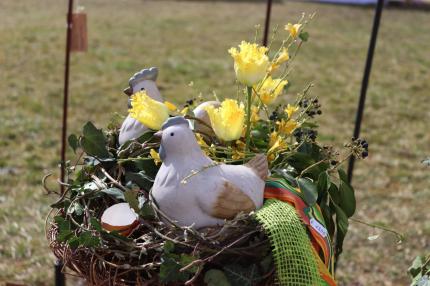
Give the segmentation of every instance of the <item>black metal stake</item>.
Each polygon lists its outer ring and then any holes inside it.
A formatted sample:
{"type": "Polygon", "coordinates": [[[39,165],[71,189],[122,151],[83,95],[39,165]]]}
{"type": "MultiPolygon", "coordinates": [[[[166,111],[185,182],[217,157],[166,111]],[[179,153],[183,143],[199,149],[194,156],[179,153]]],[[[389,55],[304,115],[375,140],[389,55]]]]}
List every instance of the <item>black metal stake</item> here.
{"type": "MultiPolygon", "coordinates": [[[[66,151],[67,122],[68,108],[69,75],[70,58],[71,42],[72,20],[73,4],[73,0],[69,0],[68,3],[67,26],[66,47],[65,59],[64,82],[63,108],[62,125],[61,150],[61,182],[64,182],[66,177],[65,173],[66,151]]],[[[62,261],[58,259],[55,264],[55,286],[65,286],[65,278],[64,274],[62,270],[64,266],[62,261]]],[[[62,195],[65,192],[63,184],[60,185],[62,195]]]]}
{"type": "Polygon", "coordinates": [[[267,0],[266,17],[265,22],[264,33],[263,42],[263,46],[267,46],[268,38],[270,23],[271,12],[272,4],[272,0],[267,0]]]}
{"type": "MultiPolygon", "coordinates": [[[[361,125],[363,117],[364,110],[367,90],[371,71],[372,64],[376,43],[378,31],[380,24],[381,17],[384,4],[384,0],[378,0],[375,10],[373,25],[367,56],[365,68],[362,82],[360,96],[356,115],[355,126],[353,136],[354,138],[358,138],[360,135],[361,125]]],[[[352,181],[355,159],[352,155],[349,161],[348,172],[348,178],[350,184],[352,181]]]]}

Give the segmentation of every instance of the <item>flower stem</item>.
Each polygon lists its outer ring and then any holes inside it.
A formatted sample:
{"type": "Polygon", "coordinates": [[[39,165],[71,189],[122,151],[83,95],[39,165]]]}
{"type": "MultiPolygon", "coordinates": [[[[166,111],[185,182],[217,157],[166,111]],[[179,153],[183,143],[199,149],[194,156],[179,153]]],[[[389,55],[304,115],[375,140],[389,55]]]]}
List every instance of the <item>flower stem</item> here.
{"type": "Polygon", "coordinates": [[[247,86],[247,107],[246,130],[246,137],[245,135],[246,141],[246,146],[245,151],[248,151],[249,149],[250,138],[251,124],[251,114],[252,96],[252,88],[251,86],[247,86]]]}

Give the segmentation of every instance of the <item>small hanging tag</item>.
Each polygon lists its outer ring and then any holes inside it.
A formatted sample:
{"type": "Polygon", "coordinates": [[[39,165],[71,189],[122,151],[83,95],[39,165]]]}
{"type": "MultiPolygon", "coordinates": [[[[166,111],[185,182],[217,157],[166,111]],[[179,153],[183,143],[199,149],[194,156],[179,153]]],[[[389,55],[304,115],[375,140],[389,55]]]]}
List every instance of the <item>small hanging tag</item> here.
{"type": "Polygon", "coordinates": [[[313,218],[310,219],[310,224],[312,228],[316,230],[321,236],[326,237],[327,235],[327,230],[323,225],[313,218]]]}
{"type": "Polygon", "coordinates": [[[72,22],[71,45],[71,51],[74,52],[83,52],[87,51],[88,46],[87,31],[87,18],[85,13],[83,12],[79,12],[77,13],[73,13],[72,16],[72,22]]]}

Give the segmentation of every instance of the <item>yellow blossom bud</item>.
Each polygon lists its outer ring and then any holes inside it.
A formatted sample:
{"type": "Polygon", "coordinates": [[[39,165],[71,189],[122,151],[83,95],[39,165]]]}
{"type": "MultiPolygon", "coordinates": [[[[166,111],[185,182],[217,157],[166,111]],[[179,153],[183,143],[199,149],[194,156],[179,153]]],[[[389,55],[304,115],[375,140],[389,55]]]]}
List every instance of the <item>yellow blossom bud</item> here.
{"type": "Polygon", "coordinates": [[[153,99],[147,95],[145,91],[141,91],[134,93],[131,97],[131,108],[129,111],[130,116],[149,128],[155,130],[159,130],[164,122],[168,119],[169,115],[169,111],[166,105],[153,99]]]}
{"type": "Polygon", "coordinates": [[[173,112],[177,110],[176,104],[175,106],[173,103],[172,103],[168,101],[165,101],[164,103],[171,113],[172,112],[173,112]]]}
{"type": "Polygon", "coordinates": [[[290,120],[286,121],[283,119],[282,120],[277,122],[276,124],[278,125],[278,132],[281,134],[288,135],[292,134],[294,130],[298,127],[298,123],[294,120],[290,120]]]}
{"type": "Polygon", "coordinates": [[[265,79],[265,80],[261,86],[258,91],[258,93],[262,102],[267,105],[271,103],[277,98],[279,94],[281,94],[283,89],[288,82],[287,80],[277,79],[273,79],[269,75],[269,77],[265,79]]]}
{"type": "Polygon", "coordinates": [[[295,106],[290,106],[292,105],[288,104],[286,109],[283,111],[288,114],[288,119],[290,119],[299,109],[299,107],[295,106]]]}
{"type": "Polygon", "coordinates": [[[302,25],[300,24],[294,24],[294,25],[290,23],[289,23],[285,26],[285,30],[289,31],[290,35],[294,38],[298,37],[299,31],[302,25]]]}

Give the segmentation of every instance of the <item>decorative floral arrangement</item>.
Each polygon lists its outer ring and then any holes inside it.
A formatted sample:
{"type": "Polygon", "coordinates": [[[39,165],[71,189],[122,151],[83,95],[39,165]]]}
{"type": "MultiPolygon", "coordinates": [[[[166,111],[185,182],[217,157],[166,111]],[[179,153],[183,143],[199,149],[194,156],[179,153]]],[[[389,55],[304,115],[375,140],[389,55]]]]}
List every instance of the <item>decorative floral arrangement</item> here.
{"type": "MultiPolygon", "coordinates": [[[[234,62],[234,70],[238,85],[231,98],[206,102],[201,97],[190,99],[180,108],[170,102],[164,101],[155,86],[156,68],[143,70],[130,78],[130,87],[124,91],[130,96],[129,115],[120,128],[119,118],[114,118],[105,130],[98,129],[90,122],[86,123],[80,136],[69,136],[69,144],[79,156],[76,161],[67,162],[67,180],[62,183],[66,190],[52,206],[52,211],[47,223],[47,236],[54,254],[63,260],[65,265],[94,285],[105,285],[112,281],[117,285],[237,285],[334,285],[334,267],[348,229],[348,220],[355,212],[355,194],[341,166],[351,155],[362,159],[369,154],[366,140],[355,138],[347,144],[344,152],[337,152],[332,147],[319,144],[316,119],[321,113],[321,105],[317,97],[311,95],[311,85],[306,86],[293,102],[285,103],[279,100],[288,89],[288,79],[292,64],[303,44],[309,36],[305,29],[309,19],[303,16],[297,24],[287,24],[284,32],[274,31],[273,39],[279,36],[285,38],[277,48],[273,41],[266,47],[243,41],[228,51],[234,62]],[[227,188],[226,203],[243,204],[243,210],[217,216],[220,225],[187,224],[171,217],[163,209],[162,198],[151,189],[163,178],[156,178],[169,167],[161,165],[169,148],[182,148],[181,153],[187,153],[187,146],[161,144],[158,135],[176,127],[194,131],[196,141],[210,163],[179,178],[178,185],[184,188],[199,177],[204,190],[208,172],[225,166],[241,167],[240,172],[255,171],[256,181],[265,179],[264,204],[255,203],[233,187],[227,188]],[[302,269],[307,259],[316,264],[306,281],[293,281],[290,272],[304,276],[302,269]],[[289,264],[288,255],[303,255],[303,264],[289,264]],[[288,254],[288,248],[303,252],[288,254]],[[308,283],[315,275],[321,280],[308,283]],[[145,87],[137,88],[143,78],[145,87]]],[[[162,134],[162,142],[170,134],[162,134]]],[[[55,192],[45,187],[50,194],[55,192]]]]}

